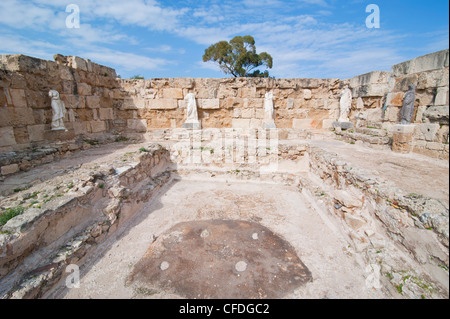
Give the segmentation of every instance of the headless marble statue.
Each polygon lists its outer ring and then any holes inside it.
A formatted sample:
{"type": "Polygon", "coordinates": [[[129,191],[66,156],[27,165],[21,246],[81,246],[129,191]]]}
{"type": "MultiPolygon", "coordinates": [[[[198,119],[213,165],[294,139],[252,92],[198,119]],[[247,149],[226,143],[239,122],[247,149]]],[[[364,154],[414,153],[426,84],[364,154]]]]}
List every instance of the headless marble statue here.
{"type": "Polygon", "coordinates": [[[340,116],[338,120],[338,122],[349,122],[349,118],[348,116],[351,108],[352,98],[352,94],[351,90],[347,87],[345,87],[340,96],[341,96],[340,101],[340,116]]]}
{"type": "Polygon", "coordinates": [[[52,130],[67,130],[64,124],[64,118],[66,113],[66,109],[64,103],[60,98],[60,96],[58,92],[54,90],[50,90],[52,91],[49,91],[49,95],[52,99],[51,103],[53,116],[52,114],[52,125],[51,123],[52,130]]]}
{"type": "Polygon", "coordinates": [[[274,92],[268,92],[265,94],[264,107],[265,111],[264,116],[264,128],[275,128],[274,114],[273,93],[274,92]]]}
{"type": "Polygon", "coordinates": [[[199,120],[198,121],[198,116],[196,100],[195,95],[194,93],[189,93],[185,96],[185,100],[187,101],[187,109],[186,113],[187,117],[186,121],[183,125],[182,124],[183,128],[196,129],[201,129],[201,124],[199,120]]]}
{"type": "Polygon", "coordinates": [[[401,123],[399,124],[406,125],[411,123],[414,112],[415,94],[415,85],[411,84],[408,87],[409,89],[407,93],[405,94],[403,102],[403,106],[401,110],[401,123]]]}

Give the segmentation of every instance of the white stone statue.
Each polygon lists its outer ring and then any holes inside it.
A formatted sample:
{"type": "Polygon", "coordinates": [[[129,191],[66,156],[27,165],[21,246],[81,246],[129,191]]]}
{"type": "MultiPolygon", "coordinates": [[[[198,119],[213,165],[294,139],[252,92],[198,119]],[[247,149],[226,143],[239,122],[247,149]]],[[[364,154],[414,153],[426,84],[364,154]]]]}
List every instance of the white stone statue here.
{"type": "Polygon", "coordinates": [[[184,128],[199,129],[201,129],[201,125],[199,119],[198,121],[198,116],[196,100],[195,95],[194,93],[188,93],[185,97],[186,102],[187,100],[187,109],[186,113],[187,117],[186,121],[183,125],[184,128]]]}
{"type": "Polygon", "coordinates": [[[264,124],[265,128],[275,128],[274,113],[273,92],[268,92],[265,94],[264,107],[265,111],[264,120],[264,124]]]}
{"type": "Polygon", "coordinates": [[[196,100],[195,95],[194,93],[189,93],[185,96],[185,100],[187,101],[187,118],[186,123],[197,123],[198,121],[198,117],[196,100]]]}
{"type": "Polygon", "coordinates": [[[51,123],[52,130],[67,130],[64,124],[64,118],[66,114],[66,109],[64,103],[60,98],[60,96],[58,92],[54,90],[50,90],[49,95],[52,99],[51,103],[53,116],[52,117],[52,125],[51,123]]]}
{"type": "Polygon", "coordinates": [[[349,113],[351,108],[352,100],[352,93],[348,86],[346,86],[340,95],[340,116],[338,120],[338,122],[349,122],[349,113]]]}

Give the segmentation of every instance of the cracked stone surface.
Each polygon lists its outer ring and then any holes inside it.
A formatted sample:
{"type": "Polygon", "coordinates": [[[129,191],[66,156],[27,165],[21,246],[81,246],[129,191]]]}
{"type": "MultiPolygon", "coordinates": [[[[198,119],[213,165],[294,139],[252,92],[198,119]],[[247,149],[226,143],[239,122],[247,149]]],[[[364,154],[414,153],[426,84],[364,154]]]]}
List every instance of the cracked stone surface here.
{"type": "Polygon", "coordinates": [[[178,224],[158,238],[156,242],[150,246],[144,256],[135,266],[129,278],[130,282],[138,282],[148,288],[156,288],[172,290],[185,298],[212,298],[216,299],[241,298],[279,298],[312,280],[311,273],[296,254],[295,249],[287,242],[268,229],[255,222],[235,220],[209,220],[211,221],[186,222],[178,224]],[[261,239],[257,242],[252,240],[252,235],[255,231],[261,235],[261,239]],[[162,260],[169,260],[163,262],[172,266],[163,269],[162,265],[158,268],[162,260]],[[202,236],[206,229],[210,236],[202,236]]]}

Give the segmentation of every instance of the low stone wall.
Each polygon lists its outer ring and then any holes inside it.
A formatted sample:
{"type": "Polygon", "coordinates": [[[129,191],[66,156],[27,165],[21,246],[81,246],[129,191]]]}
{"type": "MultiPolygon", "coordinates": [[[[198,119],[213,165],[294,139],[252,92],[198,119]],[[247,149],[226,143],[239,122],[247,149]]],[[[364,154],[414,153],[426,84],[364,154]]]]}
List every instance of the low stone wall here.
{"type": "Polygon", "coordinates": [[[24,213],[9,220],[0,230],[0,278],[2,282],[0,293],[3,298],[37,298],[44,293],[45,289],[65,276],[64,270],[67,265],[77,262],[87,255],[98,244],[110,236],[151,198],[170,178],[168,151],[153,143],[143,151],[137,151],[111,163],[107,163],[98,171],[81,168],[64,177],[66,184],[54,187],[40,185],[22,192],[0,203],[1,207],[16,207],[32,201],[24,213]]]}
{"type": "MultiPolygon", "coordinates": [[[[402,242],[406,237],[405,233],[409,227],[416,227],[420,229],[428,229],[433,230],[439,236],[441,243],[448,248],[449,242],[448,222],[449,220],[449,209],[447,204],[439,200],[405,192],[388,181],[379,181],[377,174],[368,170],[353,167],[341,159],[335,154],[329,153],[322,149],[310,147],[311,167],[311,171],[318,175],[325,182],[335,186],[339,189],[345,189],[350,185],[354,188],[358,189],[366,198],[371,198],[377,207],[376,215],[385,225],[392,236],[402,242]]],[[[446,260],[442,260],[448,265],[448,255],[446,260]]]]}
{"type": "Polygon", "coordinates": [[[312,193],[321,198],[334,214],[340,217],[343,224],[347,229],[356,251],[362,252],[369,263],[376,264],[382,278],[397,288],[398,292],[410,298],[432,298],[438,292],[447,295],[449,258],[448,248],[449,242],[449,206],[442,201],[416,194],[409,194],[388,181],[380,180],[375,172],[353,166],[343,160],[338,155],[316,147],[310,147],[311,169],[321,180],[319,188],[314,189],[314,185],[303,185],[312,193]],[[376,236],[381,232],[391,238],[394,246],[376,236]],[[418,269],[424,265],[425,274],[418,269]],[[325,191],[324,185],[330,186],[325,191]]]}

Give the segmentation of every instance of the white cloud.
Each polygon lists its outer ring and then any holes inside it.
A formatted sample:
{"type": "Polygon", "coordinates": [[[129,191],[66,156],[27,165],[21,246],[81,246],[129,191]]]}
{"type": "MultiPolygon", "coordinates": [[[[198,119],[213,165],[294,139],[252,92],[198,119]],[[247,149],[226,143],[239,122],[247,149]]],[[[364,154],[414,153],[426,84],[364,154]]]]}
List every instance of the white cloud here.
{"type": "Polygon", "coordinates": [[[128,71],[126,72],[135,71],[140,71],[144,70],[149,71],[160,70],[168,65],[173,64],[177,64],[173,61],[171,61],[164,59],[156,58],[152,58],[145,56],[139,55],[132,53],[118,51],[114,50],[102,49],[92,51],[80,52],[82,57],[90,59],[95,62],[117,68],[116,72],[117,71],[128,71]]]}

